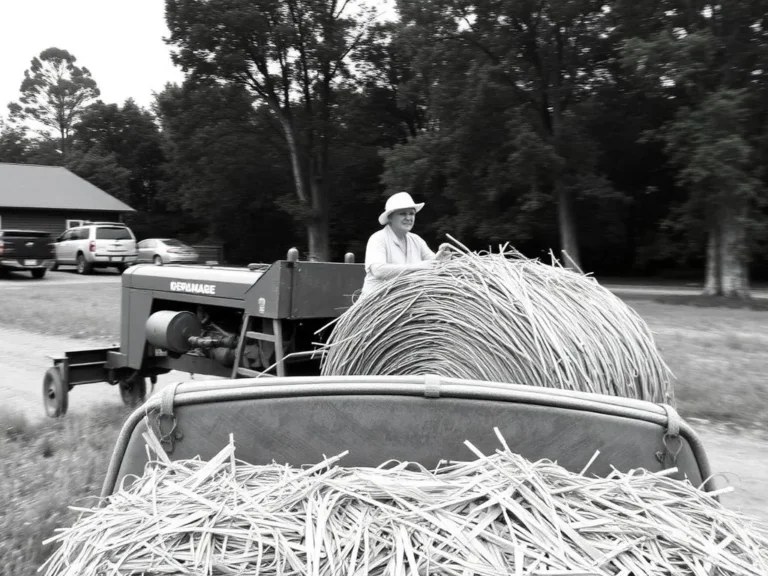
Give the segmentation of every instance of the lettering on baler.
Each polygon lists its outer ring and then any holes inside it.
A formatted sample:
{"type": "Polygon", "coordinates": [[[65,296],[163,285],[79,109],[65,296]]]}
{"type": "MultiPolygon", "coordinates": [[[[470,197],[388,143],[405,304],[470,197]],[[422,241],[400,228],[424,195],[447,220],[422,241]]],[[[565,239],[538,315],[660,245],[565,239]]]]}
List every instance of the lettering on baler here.
{"type": "Polygon", "coordinates": [[[183,292],[199,294],[214,295],[216,294],[216,285],[210,284],[195,283],[176,281],[170,281],[170,291],[183,292]]]}

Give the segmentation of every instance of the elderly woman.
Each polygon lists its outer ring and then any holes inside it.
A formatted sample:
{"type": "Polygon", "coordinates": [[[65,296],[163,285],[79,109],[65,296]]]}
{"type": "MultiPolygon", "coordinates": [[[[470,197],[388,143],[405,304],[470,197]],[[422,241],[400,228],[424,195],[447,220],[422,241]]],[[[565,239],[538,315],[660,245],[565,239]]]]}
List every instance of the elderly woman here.
{"type": "Polygon", "coordinates": [[[366,250],[365,263],[366,275],[361,295],[367,294],[386,281],[404,272],[431,267],[433,260],[443,258],[443,250],[435,254],[421,237],[411,232],[414,225],[416,213],[424,207],[424,203],[416,203],[407,192],[401,192],[393,195],[387,200],[384,211],[379,217],[379,223],[384,227],[369,238],[366,250]]]}

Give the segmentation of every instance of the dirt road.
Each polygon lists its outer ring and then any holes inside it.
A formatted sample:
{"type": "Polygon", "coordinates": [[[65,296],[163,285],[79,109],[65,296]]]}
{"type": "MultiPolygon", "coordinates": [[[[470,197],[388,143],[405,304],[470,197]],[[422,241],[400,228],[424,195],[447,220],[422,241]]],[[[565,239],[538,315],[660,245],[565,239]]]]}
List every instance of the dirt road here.
{"type": "MultiPolygon", "coordinates": [[[[41,335],[0,326],[0,406],[10,407],[16,412],[22,413],[31,421],[46,418],[42,400],[42,381],[45,370],[53,364],[48,356],[62,353],[68,350],[109,345],[109,342],[98,342],[41,335]]],[[[104,404],[120,405],[121,401],[119,391],[116,387],[104,384],[91,384],[75,387],[70,393],[68,415],[78,414],[104,404]]],[[[189,379],[191,375],[184,373],[172,372],[160,377],[154,391],[156,393],[170,382],[189,379]]]]}
{"type": "MultiPolygon", "coordinates": [[[[734,493],[723,496],[723,504],[759,519],[768,527],[768,441],[753,434],[727,432],[724,428],[693,424],[704,444],[714,472],[726,474],[726,479],[718,479],[718,487],[729,485],[735,488],[734,493]]],[[[42,402],[42,375],[51,364],[46,355],[59,353],[69,349],[105,345],[103,343],[46,336],[0,327],[0,404],[22,413],[31,420],[45,418],[42,402]]],[[[104,404],[120,404],[119,390],[106,384],[94,384],[77,387],[71,391],[68,418],[104,404]]],[[[161,377],[155,389],[156,394],[170,382],[189,379],[189,374],[175,372],[161,377]]]]}

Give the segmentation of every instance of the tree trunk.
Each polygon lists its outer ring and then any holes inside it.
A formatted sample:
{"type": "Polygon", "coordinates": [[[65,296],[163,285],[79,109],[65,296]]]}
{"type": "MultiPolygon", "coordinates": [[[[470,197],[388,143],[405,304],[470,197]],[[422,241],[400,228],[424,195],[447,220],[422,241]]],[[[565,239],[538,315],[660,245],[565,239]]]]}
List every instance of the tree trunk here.
{"type": "Polygon", "coordinates": [[[713,220],[709,233],[707,255],[707,275],[704,293],[711,296],[722,296],[730,298],[750,298],[745,222],[746,206],[723,206],[713,220]]]}
{"type": "Polygon", "coordinates": [[[330,253],[328,236],[328,227],[320,222],[315,220],[308,223],[307,228],[309,243],[309,260],[328,262],[330,257],[330,253]]]}
{"type": "Polygon", "coordinates": [[[299,202],[303,205],[307,203],[307,197],[305,183],[305,173],[302,169],[300,156],[296,137],[294,133],[294,128],[290,118],[287,117],[282,113],[278,111],[279,118],[284,132],[290,156],[294,183],[299,202]]]}
{"type": "Polygon", "coordinates": [[[60,127],[60,150],[62,158],[66,158],[67,154],[67,140],[66,133],[64,127],[60,127]]]}
{"type": "Polygon", "coordinates": [[[719,222],[716,217],[710,226],[708,233],[706,267],[706,281],[704,291],[704,295],[709,296],[717,296],[722,294],[721,271],[721,258],[720,241],[719,222]]]}
{"type": "Polygon", "coordinates": [[[561,251],[561,258],[564,265],[569,268],[579,270],[581,270],[579,249],[578,245],[572,206],[572,199],[569,193],[565,191],[562,182],[558,180],[556,183],[556,195],[558,206],[558,219],[560,235],[561,251]]]}
{"type": "Polygon", "coordinates": [[[722,254],[721,258],[722,266],[722,292],[724,296],[732,298],[749,298],[748,273],[748,266],[745,223],[746,209],[741,206],[737,208],[731,207],[731,209],[724,212],[721,240],[722,254]]]}
{"type": "Polygon", "coordinates": [[[312,215],[307,225],[309,244],[309,259],[328,262],[330,258],[329,227],[329,217],[325,192],[321,182],[315,177],[311,184],[312,208],[312,215]]]}
{"type": "Polygon", "coordinates": [[[313,176],[303,169],[300,152],[293,125],[290,119],[283,114],[279,114],[289,151],[295,188],[299,202],[310,215],[305,216],[308,242],[308,256],[310,260],[327,261],[330,257],[328,214],[326,199],[319,184],[313,176]]]}
{"type": "Polygon", "coordinates": [[[327,190],[323,184],[327,169],[326,162],[321,163],[323,173],[318,174],[310,154],[304,154],[308,162],[303,164],[292,118],[277,109],[290,154],[293,177],[297,196],[304,210],[304,218],[306,223],[309,259],[319,261],[329,261],[330,257],[329,224],[329,216],[327,190]]]}
{"type": "MultiPolygon", "coordinates": [[[[555,196],[557,203],[561,250],[561,261],[568,268],[581,271],[580,259],[571,194],[565,188],[560,170],[554,176],[555,196]]],[[[562,115],[563,115],[560,72],[555,72],[553,76],[555,84],[550,100],[552,104],[551,123],[553,143],[556,151],[561,155],[562,149],[562,115]]]]}

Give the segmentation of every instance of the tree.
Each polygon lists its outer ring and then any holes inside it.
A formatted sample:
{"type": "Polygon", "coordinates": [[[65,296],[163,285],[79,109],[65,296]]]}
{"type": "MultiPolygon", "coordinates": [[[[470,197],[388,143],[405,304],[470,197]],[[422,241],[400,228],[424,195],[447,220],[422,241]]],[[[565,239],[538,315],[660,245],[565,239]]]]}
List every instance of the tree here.
{"type": "Polygon", "coordinates": [[[441,236],[447,232],[469,244],[477,243],[485,247],[490,243],[502,243],[513,240],[518,247],[537,238],[552,238],[551,230],[556,227],[551,191],[548,187],[550,168],[557,160],[552,151],[531,128],[530,123],[518,109],[509,107],[510,90],[484,82],[472,82],[474,89],[457,91],[450,101],[448,114],[439,113],[439,128],[426,130],[405,144],[398,145],[387,152],[384,180],[390,190],[409,189],[430,200],[430,215],[434,215],[434,232],[441,236]]]}
{"type": "Polygon", "coordinates": [[[7,163],[25,163],[26,157],[30,144],[25,132],[17,127],[12,127],[7,125],[1,117],[0,120],[0,162],[7,163]]]}
{"type": "Polygon", "coordinates": [[[677,180],[687,191],[687,198],[678,206],[677,217],[694,241],[701,239],[700,249],[706,248],[706,294],[746,298],[749,294],[749,261],[747,232],[757,203],[766,192],[758,160],[758,143],[763,134],[763,126],[755,121],[764,106],[754,80],[761,75],[768,46],[765,27],[760,25],[768,8],[765,0],[751,0],[729,8],[704,2],[697,4],[668,0],[653,19],[643,18],[642,8],[635,4],[622,6],[626,19],[641,23],[637,36],[628,38],[624,47],[624,62],[631,71],[645,80],[646,90],[674,101],[677,107],[674,117],[647,135],[664,143],[667,154],[678,170],[677,180]]]}
{"type": "Polygon", "coordinates": [[[310,256],[320,259],[329,259],[329,208],[332,191],[328,176],[332,161],[330,143],[336,118],[335,92],[349,75],[348,65],[353,53],[364,39],[366,27],[362,14],[355,16],[347,15],[351,2],[332,0],[166,0],[166,16],[171,35],[168,42],[179,47],[172,59],[186,71],[191,71],[195,76],[208,77],[246,87],[259,104],[265,105],[280,127],[286,146],[295,189],[295,200],[283,206],[306,226],[310,256]]]}
{"type": "Polygon", "coordinates": [[[398,22],[385,22],[372,26],[369,41],[361,47],[356,65],[358,83],[377,112],[386,112],[394,122],[386,122],[397,133],[395,139],[398,143],[405,143],[408,138],[414,138],[426,128],[428,109],[426,85],[417,75],[414,65],[415,55],[409,51],[410,46],[407,40],[402,39],[403,32],[398,22]]]}
{"type": "Polygon", "coordinates": [[[162,167],[165,161],[159,127],[150,111],[141,108],[130,98],[122,106],[100,102],[91,105],[85,110],[73,131],[74,147],[85,152],[96,148],[114,156],[115,161],[123,168],[129,171],[128,187],[124,201],[141,213],[150,213],[159,207],[156,202],[162,176],[162,167]]]}
{"type": "Polygon", "coordinates": [[[292,245],[294,235],[293,218],[277,207],[281,199],[292,194],[291,172],[284,141],[269,112],[253,106],[253,98],[242,86],[224,85],[211,81],[196,82],[188,80],[181,86],[169,85],[156,98],[155,110],[162,127],[164,154],[167,160],[161,196],[171,214],[181,214],[178,233],[193,237],[194,242],[206,241],[211,238],[223,241],[229,261],[248,262],[256,260],[271,261],[284,257],[287,249],[292,245]]]}
{"type": "Polygon", "coordinates": [[[67,169],[114,197],[124,202],[128,202],[130,172],[119,164],[114,154],[107,151],[97,146],[86,151],[74,150],[67,157],[65,165],[67,169]]]}
{"type": "Polygon", "coordinates": [[[391,147],[405,137],[402,110],[395,106],[388,91],[375,86],[368,86],[361,90],[338,90],[337,95],[339,121],[330,144],[335,160],[331,166],[329,178],[333,188],[330,239],[333,252],[338,255],[351,251],[356,254],[358,261],[364,257],[367,242],[382,209],[382,198],[385,188],[381,180],[384,164],[380,149],[391,147]]]}
{"type": "Polygon", "coordinates": [[[50,166],[61,166],[65,165],[65,158],[61,152],[59,140],[43,136],[31,140],[26,156],[25,163],[32,164],[50,166]]]}
{"type": "Polygon", "coordinates": [[[464,151],[487,156],[481,130],[476,130],[472,122],[479,122],[506,143],[494,150],[488,163],[479,158],[475,171],[454,166],[454,172],[467,180],[465,204],[484,200],[484,187],[491,202],[486,209],[496,215],[493,204],[503,197],[508,213],[519,213],[519,207],[529,205],[522,195],[535,195],[537,209],[545,198],[555,212],[565,264],[577,266],[580,261],[574,203],[583,189],[592,194],[605,194],[606,181],[594,173],[594,157],[584,164],[583,151],[593,146],[574,146],[573,137],[586,138],[577,107],[602,80],[613,41],[603,3],[590,0],[556,0],[534,3],[517,0],[439,0],[427,4],[414,0],[400,0],[402,36],[407,38],[419,82],[427,93],[432,116],[428,124],[447,145],[455,136],[464,139],[464,151]],[[522,159],[535,151],[536,158],[530,170],[522,159]],[[494,99],[493,112],[484,110],[483,99],[494,99]],[[503,184],[514,176],[517,183],[503,184]],[[506,135],[502,137],[499,127],[505,127],[506,135]]]}
{"type": "Polygon", "coordinates": [[[751,202],[763,193],[763,186],[755,169],[755,152],[745,134],[748,113],[742,91],[722,89],[712,93],[694,109],[683,107],[663,132],[669,155],[679,168],[679,181],[691,190],[685,209],[687,217],[698,216],[694,221],[695,228],[703,228],[707,238],[706,279],[705,294],[747,298],[749,294],[747,229],[751,202]]]}
{"type": "Polygon", "coordinates": [[[77,66],[75,57],[67,51],[57,48],[48,48],[32,59],[30,69],[25,71],[19,102],[9,104],[10,118],[17,122],[35,121],[43,125],[46,129],[54,130],[59,140],[61,153],[66,156],[69,148],[71,131],[89,103],[101,94],[88,68],[77,66]]]}

